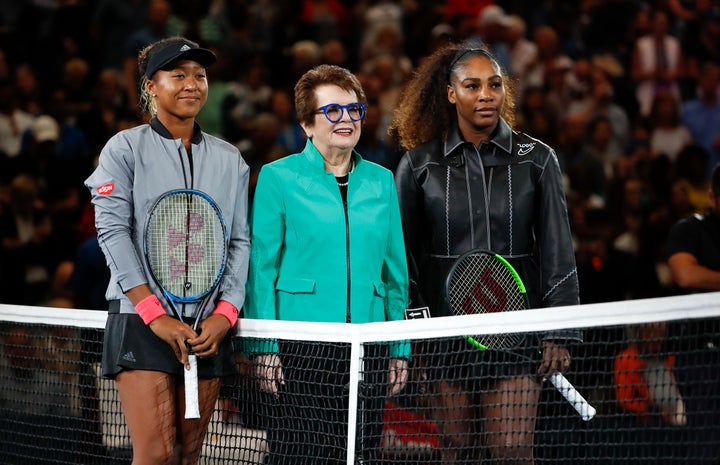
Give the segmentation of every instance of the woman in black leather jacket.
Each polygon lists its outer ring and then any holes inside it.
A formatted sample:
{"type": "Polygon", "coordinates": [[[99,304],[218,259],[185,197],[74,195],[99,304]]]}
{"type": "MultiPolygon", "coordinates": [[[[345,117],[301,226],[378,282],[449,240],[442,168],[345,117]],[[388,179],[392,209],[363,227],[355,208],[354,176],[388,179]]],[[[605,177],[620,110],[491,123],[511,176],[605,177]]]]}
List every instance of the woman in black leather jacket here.
{"type": "MultiPolygon", "coordinates": [[[[507,76],[493,56],[486,49],[466,43],[441,48],[423,62],[405,90],[389,131],[407,151],[401,159],[396,174],[411,280],[411,307],[429,306],[432,317],[450,315],[443,298],[443,284],[449,268],[462,253],[478,248],[498,253],[513,264],[525,283],[531,308],[579,304],[578,281],[561,173],[554,150],[537,139],[512,129],[514,104],[507,76]]],[[[435,408],[437,422],[446,463],[472,459],[482,452],[493,463],[533,463],[533,435],[541,384],[554,371],[566,371],[571,364],[567,344],[581,341],[580,331],[566,330],[526,338],[524,345],[513,352],[480,351],[461,338],[425,347],[427,357],[418,357],[426,366],[435,402],[453,405],[453,409],[435,408]],[[463,392],[449,401],[449,391],[463,392]],[[528,356],[537,361],[528,363],[528,356]]]]}

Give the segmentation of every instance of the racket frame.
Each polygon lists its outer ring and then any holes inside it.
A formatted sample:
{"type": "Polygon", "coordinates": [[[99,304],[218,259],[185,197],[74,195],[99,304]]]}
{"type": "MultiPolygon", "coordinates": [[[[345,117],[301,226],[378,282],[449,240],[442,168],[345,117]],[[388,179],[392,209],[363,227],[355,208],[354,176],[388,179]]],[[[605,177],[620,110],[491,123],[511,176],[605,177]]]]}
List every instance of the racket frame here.
{"type": "MultiPolygon", "coordinates": [[[[199,303],[192,328],[196,332],[200,322],[205,316],[205,308],[210,297],[218,287],[224,275],[228,256],[229,234],[224,216],[214,199],[204,192],[193,189],[175,189],[164,193],[156,200],[148,212],[143,239],[144,253],[147,267],[153,279],[165,298],[174,314],[181,322],[185,323],[182,313],[178,309],[175,303],[199,303]],[[166,289],[162,284],[151,264],[148,252],[148,234],[151,218],[162,201],[171,196],[184,194],[193,197],[199,197],[210,205],[216,214],[222,229],[223,245],[223,254],[221,262],[213,282],[205,292],[191,296],[178,296],[166,289]]],[[[197,357],[188,347],[188,353],[190,369],[184,369],[185,391],[185,419],[200,419],[197,365],[197,357]]]]}

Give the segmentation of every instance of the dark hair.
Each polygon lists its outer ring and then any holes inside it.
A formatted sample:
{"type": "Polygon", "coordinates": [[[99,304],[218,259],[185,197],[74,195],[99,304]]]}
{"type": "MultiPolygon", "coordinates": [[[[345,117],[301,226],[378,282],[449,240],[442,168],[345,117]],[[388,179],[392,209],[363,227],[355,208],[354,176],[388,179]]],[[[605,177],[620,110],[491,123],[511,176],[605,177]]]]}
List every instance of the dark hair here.
{"type": "Polygon", "coordinates": [[[298,120],[302,123],[312,125],[314,122],[315,113],[317,109],[317,97],[315,91],[319,86],[326,85],[335,85],[346,91],[355,93],[360,103],[367,103],[367,98],[360,82],[357,77],[348,70],[342,67],[335,65],[321,64],[309,70],[302,75],[296,84],[294,89],[295,97],[295,107],[298,120]]]}
{"type": "Polygon", "coordinates": [[[200,48],[197,43],[180,36],[174,36],[158,40],[148,45],[141,50],[138,55],[137,62],[139,86],[139,105],[142,112],[154,115],[157,109],[155,100],[151,98],[147,91],[147,81],[150,80],[157,70],[161,69],[180,58],[186,56],[190,59],[196,60],[204,66],[208,66],[214,62],[215,58],[212,52],[206,49],[200,48]],[[171,50],[171,46],[175,45],[177,47],[180,43],[185,47],[181,50],[171,50]],[[148,74],[148,66],[153,62],[153,67],[148,74]]]}
{"type": "Polygon", "coordinates": [[[711,186],[713,194],[716,198],[720,198],[720,162],[718,162],[713,169],[711,179],[711,186]]]}
{"type": "Polygon", "coordinates": [[[438,49],[429,56],[424,58],[410,80],[403,89],[401,98],[388,131],[401,147],[408,149],[431,140],[442,138],[457,119],[455,106],[448,101],[447,88],[456,68],[470,59],[479,56],[484,56],[494,64],[500,71],[506,93],[505,102],[500,115],[511,128],[515,123],[515,102],[512,82],[504,69],[491,52],[480,43],[471,40],[460,44],[449,44],[438,49]]]}

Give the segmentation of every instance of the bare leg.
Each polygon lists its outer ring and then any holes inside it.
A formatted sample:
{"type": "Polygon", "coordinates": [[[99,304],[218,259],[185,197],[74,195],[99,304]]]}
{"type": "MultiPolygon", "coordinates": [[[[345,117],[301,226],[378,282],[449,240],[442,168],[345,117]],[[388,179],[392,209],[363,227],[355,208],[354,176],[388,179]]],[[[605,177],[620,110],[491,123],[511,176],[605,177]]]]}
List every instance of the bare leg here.
{"type": "Polygon", "coordinates": [[[171,375],[156,371],[134,370],[123,371],[116,377],[115,382],[119,394],[132,442],[133,452],[133,458],[132,465],[167,465],[172,463],[174,456],[174,450],[176,441],[175,402],[175,381],[171,375]]]}
{"type": "Polygon", "coordinates": [[[484,420],[485,442],[493,464],[512,465],[518,464],[527,465],[534,465],[533,446],[534,434],[540,390],[540,385],[532,376],[519,376],[511,378],[505,378],[493,384],[491,389],[482,395],[483,414],[484,420]]]}
{"type": "Polygon", "coordinates": [[[479,463],[476,459],[479,454],[478,436],[475,425],[477,414],[473,393],[469,392],[463,383],[442,380],[432,383],[431,394],[429,398],[432,407],[431,414],[436,423],[440,442],[441,455],[444,464],[479,463]]]}
{"type": "Polygon", "coordinates": [[[181,447],[182,465],[195,465],[198,461],[201,450],[202,444],[206,434],[209,422],[213,413],[220,390],[221,382],[221,378],[214,378],[210,379],[198,379],[199,402],[199,406],[201,418],[197,419],[184,419],[185,406],[184,404],[185,394],[184,385],[180,385],[178,391],[178,399],[180,406],[177,411],[182,412],[182,416],[178,414],[181,447]]]}

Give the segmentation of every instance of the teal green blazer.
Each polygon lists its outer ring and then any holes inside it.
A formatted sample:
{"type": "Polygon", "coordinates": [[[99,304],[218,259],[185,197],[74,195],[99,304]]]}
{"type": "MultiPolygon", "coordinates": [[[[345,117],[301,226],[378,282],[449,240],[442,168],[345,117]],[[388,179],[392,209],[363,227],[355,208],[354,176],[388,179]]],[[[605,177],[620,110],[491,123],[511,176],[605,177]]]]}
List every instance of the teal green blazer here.
{"type": "MultiPolygon", "coordinates": [[[[397,193],[392,172],[353,153],[355,167],[349,175],[347,221],[339,188],[333,174],[325,171],[323,158],[309,139],[303,151],[264,165],[259,173],[251,214],[251,254],[244,313],[247,318],[326,322],[347,322],[348,310],[351,323],[402,320],[407,306],[409,281],[397,193]]],[[[391,356],[409,357],[409,344],[391,344],[391,356]]],[[[265,348],[264,352],[276,350],[265,348]]]]}

